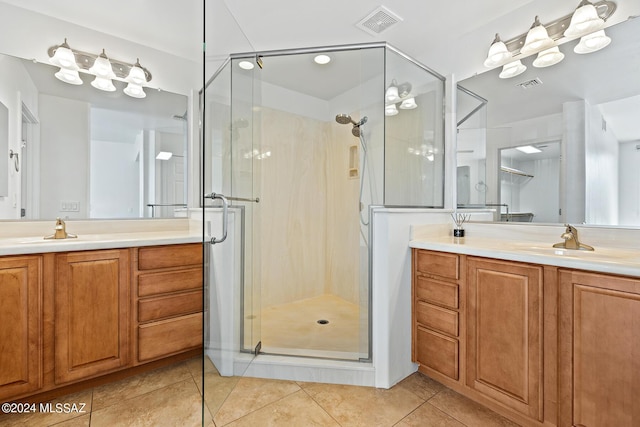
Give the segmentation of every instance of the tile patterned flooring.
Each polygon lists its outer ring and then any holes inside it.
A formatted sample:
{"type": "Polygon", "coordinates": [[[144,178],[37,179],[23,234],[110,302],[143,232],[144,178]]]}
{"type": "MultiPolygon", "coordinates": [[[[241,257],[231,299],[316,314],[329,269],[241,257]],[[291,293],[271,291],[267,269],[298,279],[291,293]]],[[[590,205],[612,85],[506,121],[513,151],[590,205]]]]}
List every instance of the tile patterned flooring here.
{"type": "MultiPolygon", "coordinates": [[[[360,426],[433,427],[518,426],[499,415],[473,402],[419,373],[415,373],[389,390],[362,387],[238,377],[221,377],[207,358],[205,373],[205,426],[210,427],[285,427],[328,426],[343,427],[360,426]]],[[[84,414],[41,413],[0,415],[0,426],[56,427],[133,426],[147,427],[201,426],[202,363],[200,357],[191,360],[60,398],[55,403],[86,404],[84,414]]]]}

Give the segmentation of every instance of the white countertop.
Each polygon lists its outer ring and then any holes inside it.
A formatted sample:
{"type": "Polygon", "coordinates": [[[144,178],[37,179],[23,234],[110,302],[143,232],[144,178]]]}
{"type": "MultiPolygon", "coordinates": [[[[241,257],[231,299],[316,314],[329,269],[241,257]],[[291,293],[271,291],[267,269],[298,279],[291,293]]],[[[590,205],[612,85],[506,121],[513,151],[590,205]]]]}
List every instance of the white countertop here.
{"type": "Polygon", "coordinates": [[[41,222],[31,222],[30,233],[23,230],[18,230],[18,226],[26,230],[25,223],[14,223],[10,233],[5,231],[0,238],[0,255],[13,255],[105,249],[202,242],[202,232],[201,225],[188,220],[158,221],[143,221],[101,222],[67,222],[67,233],[78,234],[78,238],[56,239],[44,239],[44,235],[50,235],[54,233],[50,222],[46,223],[44,232],[41,222]],[[38,234],[34,236],[34,228],[38,234]]]}
{"type": "MultiPolygon", "coordinates": [[[[409,245],[412,248],[417,248],[531,263],[631,276],[640,277],[640,249],[622,244],[618,247],[598,245],[594,242],[581,239],[583,243],[589,244],[595,247],[595,251],[573,250],[553,248],[553,244],[562,240],[557,237],[550,238],[544,235],[535,236],[540,229],[531,229],[534,233],[527,239],[522,238],[522,229],[512,228],[502,228],[499,233],[495,233],[495,226],[490,230],[483,230],[477,225],[473,225],[464,238],[456,238],[450,235],[452,230],[442,227],[435,231],[424,233],[415,233],[409,245]],[[513,238],[512,231],[518,234],[518,238],[513,238]]],[[[555,234],[560,235],[557,231],[564,228],[559,227],[555,234]]]]}

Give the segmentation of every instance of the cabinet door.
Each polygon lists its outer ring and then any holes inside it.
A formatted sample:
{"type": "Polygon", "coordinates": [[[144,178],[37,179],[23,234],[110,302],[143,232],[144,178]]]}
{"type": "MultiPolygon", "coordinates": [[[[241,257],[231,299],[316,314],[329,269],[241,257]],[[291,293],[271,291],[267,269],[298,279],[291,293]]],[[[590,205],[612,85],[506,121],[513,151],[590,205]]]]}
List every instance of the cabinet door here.
{"type": "Polygon", "coordinates": [[[42,371],[42,356],[41,347],[42,339],[41,326],[42,322],[41,309],[41,269],[42,262],[40,256],[26,256],[0,258],[0,402],[9,397],[36,391],[41,387],[42,371]]]}
{"type": "Polygon", "coordinates": [[[55,380],[56,384],[88,378],[125,367],[129,362],[129,254],[127,250],[107,250],[59,254],[56,258],[57,272],[55,287],[55,380]]]}
{"type": "Polygon", "coordinates": [[[640,281],[599,274],[562,271],[560,286],[560,332],[561,356],[560,367],[561,402],[560,423],[566,425],[631,427],[640,425],[640,408],[638,404],[640,397],[640,281]]]}
{"type": "Polygon", "coordinates": [[[468,386],[534,419],[542,420],[542,354],[541,335],[543,319],[542,302],[542,271],[540,267],[525,264],[468,257],[468,312],[466,381],[468,386]]]}

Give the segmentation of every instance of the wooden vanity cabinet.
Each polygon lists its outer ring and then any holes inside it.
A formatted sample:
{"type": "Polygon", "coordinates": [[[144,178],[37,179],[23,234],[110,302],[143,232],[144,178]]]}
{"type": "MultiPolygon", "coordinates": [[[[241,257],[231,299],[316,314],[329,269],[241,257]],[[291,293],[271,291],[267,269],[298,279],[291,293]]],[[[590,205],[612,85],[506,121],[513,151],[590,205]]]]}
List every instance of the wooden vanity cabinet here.
{"type": "Polygon", "coordinates": [[[129,340],[130,274],[129,249],[116,249],[65,253],[56,254],[56,274],[54,299],[55,344],[54,348],[55,362],[55,384],[62,384],[100,375],[126,367],[130,362],[129,340]]]}
{"type": "Polygon", "coordinates": [[[413,256],[414,270],[413,274],[412,299],[412,335],[412,360],[420,365],[419,369],[426,374],[442,375],[453,380],[459,380],[460,340],[460,322],[462,306],[460,299],[460,256],[453,254],[421,250],[413,250],[413,256]]]}
{"type": "Polygon", "coordinates": [[[41,388],[42,384],[42,262],[42,257],[37,255],[31,256],[13,256],[0,258],[0,401],[4,402],[11,396],[36,392],[41,388]]]}
{"type": "Polygon", "coordinates": [[[543,361],[542,333],[543,329],[543,267],[507,261],[471,257],[467,257],[467,324],[466,385],[471,388],[506,405],[534,419],[542,421],[543,361]]]}
{"type": "Polygon", "coordinates": [[[135,356],[136,365],[187,351],[202,347],[203,324],[202,246],[197,244],[145,247],[136,249],[135,256],[134,288],[135,356]]]}
{"type": "Polygon", "coordinates": [[[559,270],[559,415],[558,426],[605,426],[628,427],[640,425],[640,318],[640,280],[603,274],[568,270],[559,270]]]}

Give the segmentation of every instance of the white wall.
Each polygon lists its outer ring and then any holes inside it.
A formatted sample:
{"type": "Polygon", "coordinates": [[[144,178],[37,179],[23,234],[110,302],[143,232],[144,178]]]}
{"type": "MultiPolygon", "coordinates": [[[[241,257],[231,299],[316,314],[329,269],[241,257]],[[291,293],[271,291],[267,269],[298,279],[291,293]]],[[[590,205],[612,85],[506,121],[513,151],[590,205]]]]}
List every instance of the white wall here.
{"type": "Polygon", "coordinates": [[[139,200],[140,196],[138,184],[140,163],[138,145],[124,142],[92,140],[90,154],[90,201],[89,218],[136,218],[140,216],[139,200]]]}
{"type": "Polygon", "coordinates": [[[627,225],[640,226],[640,148],[640,140],[619,144],[619,225],[627,225]]]}
{"type": "Polygon", "coordinates": [[[67,218],[88,218],[89,174],[88,166],[89,161],[90,119],[90,107],[88,103],[40,94],[41,128],[40,168],[42,177],[48,177],[40,181],[40,215],[42,219],[51,219],[56,217],[67,218]],[[64,201],[78,202],[78,211],[61,211],[61,204],[64,201]]]}
{"type": "MultiPolygon", "coordinates": [[[[0,56],[0,101],[8,108],[8,148],[22,156],[21,146],[22,110],[23,103],[29,108],[34,115],[38,115],[37,90],[20,61],[8,56],[0,56]]],[[[8,150],[0,159],[4,167],[8,167],[8,192],[6,197],[0,197],[0,218],[13,219],[20,219],[21,181],[20,173],[16,172],[13,166],[13,159],[9,159],[8,150]]]]}
{"type": "Polygon", "coordinates": [[[585,194],[586,224],[602,224],[615,225],[619,224],[618,215],[618,176],[617,172],[619,146],[618,141],[611,129],[607,125],[598,107],[590,106],[587,102],[587,137],[585,143],[585,168],[586,175],[585,194]]]}

